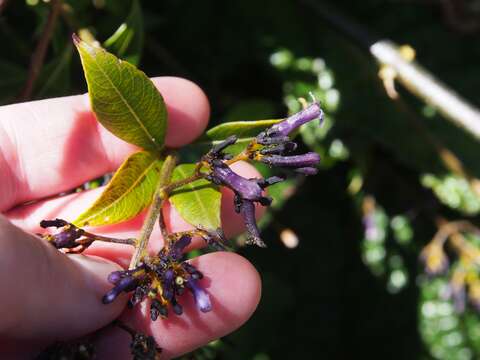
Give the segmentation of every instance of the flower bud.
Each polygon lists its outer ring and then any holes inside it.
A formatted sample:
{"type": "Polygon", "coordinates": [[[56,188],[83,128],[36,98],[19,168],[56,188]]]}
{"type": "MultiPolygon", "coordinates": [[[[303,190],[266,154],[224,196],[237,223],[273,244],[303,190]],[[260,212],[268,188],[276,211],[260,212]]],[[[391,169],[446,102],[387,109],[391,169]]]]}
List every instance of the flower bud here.
{"type": "Polygon", "coordinates": [[[196,280],[190,279],[186,284],[194,296],[196,304],[198,309],[203,312],[207,312],[211,311],[212,307],[212,306],[209,295],[207,293],[198,283],[196,280]]]}

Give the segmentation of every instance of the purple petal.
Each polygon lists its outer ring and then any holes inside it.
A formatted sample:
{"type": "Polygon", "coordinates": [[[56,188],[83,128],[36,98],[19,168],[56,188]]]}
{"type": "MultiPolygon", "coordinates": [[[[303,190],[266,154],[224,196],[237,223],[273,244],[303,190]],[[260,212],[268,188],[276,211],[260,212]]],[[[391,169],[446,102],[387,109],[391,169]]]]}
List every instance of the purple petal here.
{"type": "Polygon", "coordinates": [[[184,235],[173,244],[171,251],[170,256],[175,259],[179,259],[182,257],[183,251],[191,242],[192,238],[188,235],[184,235]]]}
{"type": "Polygon", "coordinates": [[[259,185],[256,179],[247,179],[237,174],[229,167],[223,163],[215,163],[213,173],[212,175],[217,182],[232,189],[235,192],[239,194],[241,198],[246,199],[253,201],[258,201],[262,196],[262,189],[259,185]]]}
{"type": "Polygon", "coordinates": [[[109,274],[107,279],[110,283],[115,284],[117,284],[120,280],[124,274],[126,272],[122,271],[115,271],[109,274]]]}
{"type": "Polygon", "coordinates": [[[209,295],[207,293],[198,283],[195,279],[190,279],[186,284],[193,294],[195,299],[196,304],[198,309],[203,312],[208,312],[212,310],[212,306],[209,295]]]}
{"type": "Polygon", "coordinates": [[[137,279],[130,277],[123,277],[118,283],[115,287],[111,290],[101,299],[104,304],[108,304],[112,302],[122,291],[127,292],[134,290],[138,283],[137,279]]]}
{"type": "Polygon", "coordinates": [[[294,114],[283,121],[274,125],[269,129],[267,131],[270,136],[275,137],[287,136],[294,130],[304,124],[308,122],[318,118],[323,119],[323,113],[318,102],[314,102],[309,106],[305,109],[299,112],[294,114]]]}
{"type": "Polygon", "coordinates": [[[255,214],[255,206],[253,202],[246,200],[244,200],[240,206],[240,212],[244,220],[245,225],[248,233],[248,243],[254,244],[260,247],[266,247],[265,243],[261,240],[260,233],[256,223],[255,214]]]}
{"type": "Polygon", "coordinates": [[[313,152],[309,152],[301,155],[289,156],[285,156],[275,155],[265,156],[261,158],[261,162],[265,163],[271,166],[292,167],[302,168],[309,167],[313,167],[319,163],[320,157],[317,153],[313,152]]]}

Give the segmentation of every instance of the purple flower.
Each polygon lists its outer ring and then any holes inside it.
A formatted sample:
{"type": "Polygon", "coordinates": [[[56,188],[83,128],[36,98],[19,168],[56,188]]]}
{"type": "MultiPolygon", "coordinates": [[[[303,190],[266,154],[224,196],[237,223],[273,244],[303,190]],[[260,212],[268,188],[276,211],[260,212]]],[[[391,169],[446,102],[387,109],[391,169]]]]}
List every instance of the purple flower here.
{"type": "Polygon", "coordinates": [[[48,234],[42,237],[48,241],[58,249],[69,249],[77,247],[79,245],[76,241],[84,235],[85,231],[61,219],[56,219],[54,220],[45,220],[41,221],[40,226],[43,228],[54,227],[59,228],[63,229],[55,235],[48,234]]]}
{"type": "Polygon", "coordinates": [[[275,155],[261,156],[260,161],[271,166],[289,167],[298,168],[311,168],[318,164],[320,160],[320,156],[314,152],[310,152],[301,155],[287,156],[275,155]]]}
{"type": "Polygon", "coordinates": [[[174,242],[172,246],[171,251],[169,255],[172,259],[178,260],[182,257],[184,249],[190,244],[192,239],[191,236],[185,235],[184,234],[181,238],[174,242]]]}
{"type": "Polygon", "coordinates": [[[242,216],[247,230],[247,243],[256,245],[260,247],[266,247],[266,244],[262,240],[260,236],[260,232],[256,223],[255,214],[255,204],[251,201],[245,200],[241,200],[240,204],[236,207],[242,216]]]}
{"type": "Polygon", "coordinates": [[[225,186],[231,189],[235,194],[234,200],[235,210],[242,215],[248,234],[248,243],[255,244],[265,248],[265,243],[261,240],[258,228],[256,224],[255,215],[255,207],[254,202],[258,202],[264,206],[271,205],[272,198],[263,195],[264,188],[284,180],[282,177],[275,176],[267,179],[247,179],[237,174],[227,165],[222,160],[216,160],[211,161],[212,172],[206,178],[219,185],[225,186]]]}
{"type": "Polygon", "coordinates": [[[288,136],[292,131],[304,124],[308,122],[318,118],[322,121],[323,119],[323,113],[318,102],[315,102],[303,110],[299,112],[294,114],[283,121],[276,124],[260,134],[257,139],[260,144],[269,143],[267,139],[278,138],[284,138],[288,136]]]}
{"type": "Polygon", "coordinates": [[[271,166],[275,166],[292,168],[297,172],[306,175],[313,175],[317,173],[316,165],[319,163],[320,159],[319,155],[313,152],[300,155],[289,155],[298,148],[295,143],[291,141],[288,135],[295,129],[304,124],[317,118],[323,119],[323,113],[318,103],[316,101],[305,109],[276,124],[262,132],[256,138],[256,142],[264,147],[257,149],[251,156],[252,159],[265,163],[271,166]]]}
{"type": "Polygon", "coordinates": [[[257,179],[247,179],[235,173],[230,167],[220,160],[216,160],[212,162],[212,173],[207,178],[218,185],[222,185],[231,189],[243,199],[261,202],[269,201],[263,195],[263,189],[257,179]]]}
{"type": "Polygon", "coordinates": [[[194,296],[197,308],[201,311],[204,312],[208,312],[212,310],[212,306],[209,295],[206,292],[198,283],[196,280],[192,279],[186,283],[186,285],[192,293],[194,296]]]}
{"type": "MultiPolygon", "coordinates": [[[[202,273],[189,263],[181,261],[183,251],[191,242],[192,236],[185,233],[178,233],[169,238],[170,242],[154,258],[146,257],[143,262],[136,269],[112,272],[107,279],[115,285],[102,299],[105,304],[111,303],[123,292],[133,292],[128,302],[130,308],[136,305],[148,297],[152,300],[150,306],[150,316],[153,321],[160,317],[164,318],[168,316],[169,305],[176,315],[183,314],[183,306],[176,299],[183,294],[186,287],[190,289],[200,310],[205,312],[211,309],[208,296],[196,282],[203,277],[202,273]]],[[[208,233],[202,229],[201,233],[208,233]]]]}
{"type": "Polygon", "coordinates": [[[102,299],[103,304],[108,304],[114,301],[118,295],[122,292],[129,292],[133,290],[137,287],[138,283],[138,279],[135,278],[131,276],[128,276],[121,278],[113,289],[108,292],[102,299]]]}

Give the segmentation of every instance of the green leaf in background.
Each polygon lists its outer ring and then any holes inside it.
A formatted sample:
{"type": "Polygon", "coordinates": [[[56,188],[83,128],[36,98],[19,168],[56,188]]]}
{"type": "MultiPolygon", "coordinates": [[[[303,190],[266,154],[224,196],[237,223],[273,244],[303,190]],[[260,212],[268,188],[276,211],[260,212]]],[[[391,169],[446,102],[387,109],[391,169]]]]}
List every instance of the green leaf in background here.
{"type": "MultiPolygon", "coordinates": [[[[202,179],[178,188],[171,195],[169,199],[184,220],[194,226],[199,226],[209,230],[218,229],[221,225],[220,213],[221,201],[221,194],[218,188],[207,181],[202,179]]],[[[181,164],[176,167],[172,176],[172,182],[181,180],[193,175],[196,164],[181,164]]]]}
{"type": "Polygon", "coordinates": [[[276,123],[281,121],[284,119],[275,119],[271,120],[245,121],[228,122],[218,125],[210,129],[195,143],[191,145],[204,147],[207,149],[219,143],[231,135],[236,135],[238,138],[237,143],[227,148],[226,152],[233,154],[236,154],[243,150],[250,141],[262,131],[276,123]]]}
{"type": "Polygon", "coordinates": [[[86,78],[92,107],[99,122],[115,135],[128,142],[148,150],[159,152],[163,147],[167,121],[167,113],[163,98],[149,78],[142,72],[129,63],[120,60],[102,48],[91,45],[75,37],[74,40],[80,55],[86,78]]]}
{"type": "Polygon", "coordinates": [[[91,207],[79,216],[74,222],[78,226],[97,226],[118,223],[133,218],[151,203],[159,178],[159,174],[163,161],[158,159],[153,154],[143,151],[131,155],[120,167],[102,194],[91,207]]]}
{"type": "Polygon", "coordinates": [[[138,65],[143,47],[143,17],[141,8],[138,0],[134,0],[129,14],[125,22],[120,25],[113,35],[104,42],[104,47],[110,51],[134,65],[138,65]]]}

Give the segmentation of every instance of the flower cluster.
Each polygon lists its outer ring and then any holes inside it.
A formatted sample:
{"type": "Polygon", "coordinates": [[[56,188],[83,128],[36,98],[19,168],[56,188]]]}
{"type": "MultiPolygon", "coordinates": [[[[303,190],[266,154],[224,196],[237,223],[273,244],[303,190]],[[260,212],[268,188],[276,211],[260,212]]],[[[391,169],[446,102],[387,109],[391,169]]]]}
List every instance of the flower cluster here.
{"type": "MultiPolygon", "coordinates": [[[[240,156],[253,160],[259,161],[272,166],[291,168],[300,173],[307,175],[313,175],[317,173],[316,166],[320,160],[319,154],[312,152],[300,155],[290,155],[297,148],[297,144],[291,141],[288,135],[303,124],[318,118],[322,120],[324,114],[316,101],[305,109],[261,132],[248,146],[240,156]]],[[[265,188],[284,179],[276,176],[265,179],[247,179],[235,173],[228,165],[231,156],[224,154],[223,150],[237,141],[236,136],[231,136],[216,146],[203,158],[203,162],[208,166],[209,171],[204,177],[217,185],[226,186],[234,192],[234,204],[236,212],[242,215],[248,234],[247,242],[265,248],[265,243],[261,240],[260,233],[255,218],[255,201],[264,206],[270,206],[272,199],[264,194],[265,188]]]]}
{"type": "Polygon", "coordinates": [[[292,168],[297,172],[307,175],[313,175],[317,173],[316,166],[320,160],[319,155],[314,152],[310,152],[300,155],[290,155],[298,146],[290,140],[289,136],[295,129],[308,122],[319,118],[321,123],[323,119],[323,113],[318,102],[315,102],[303,110],[274,125],[268,129],[260,133],[256,138],[256,143],[264,146],[259,150],[254,152],[251,156],[252,159],[263,162],[268,165],[273,166],[292,168]]]}
{"type": "Polygon", "coordinates": [[[191,243],[192,235],[185,233],[177,233],[170,236],[165,247],[154,257],[146,257],[141,264],[132,270],[118,271],[111,273],[108,280],[116,286],[103,297],[103,303],[107,304],[112,302],[122,292],[133,292],[127,306],[132,307],[141,302],[147,297],[151,299],[150,314],[151,319],[155,320],[160,316],[164,318],[168,316],[169,304],[176,315],[182,315],[183,309],[176,297],[182,295],[187,288],[193,295],[198,309],[203,312],[209,312],[212,307],[209,296],[198,281],[203,278],[203,274],[192,265],[182,260],[184,249],[191,243]]]}
{"type": "MultiPolygon", "coordinates": [[[[235,157],[224,153],[225,149],[237,142],[237,136],[231,136],[212,148],[197,165],[197,171],[193,178],[204,178],[216,184],[230,188],[234,193],[234,206],[236,211],[242,215],[248,234],[248,242],[264,247],[255,218],[255,203],[269,206],[273,200],[264,193],[267,187],[283,180],[283,177],[273,176],[266,179],[246,178],[239,175],[230,168],[231,163],[241,160],[251,160],[274,166],[292,169],[297,172],[308,175],[316,174],[319,157],[317,153],[293,154],[298,145],[291,141],[289,135],[301,125],[318,118],[322,120],[323,114],[318,103],[315,102],[303,110],[263,131],[248,144],[244,151],[235,157]]],[[[160,226],[165,239],[165,245],[156,256],[144,256],[128,270],[111,272],[107,280],[115,286],[101,298],[104,304],[112,303],[121,293],[129,293],[128,307],[133,307],[146,299],[150,299],[150,317],[154,322],[158,317],[166,318],[171,310],[177,315],[183,314],[183,308],[177,299],[188,290],[193,295],[197,308],[204,313],[213,309],[209,295],[201,285],[202,273],[189,263],[183,260],[183,254],[195,235],[203,238],[207,244],[217,250],[226,250],[226,239],[221,229],[213,231],[198,228],[191,231],[168,234],[164,224],[160,219],[160,226]]],[[[140,246],[135,239],[117,239],[93,234],[60,219],[42,221],[41,226],[45,228],[54,227],[61,230],[54,234],[42,236],[57,248],[70,253],[83,251],[95,241],[103,241],[133,245],[140,246]]],[[[143,337],[133,338],[132,352],[140,359],[143,355],[150,356],[155,352],[155,345],[151,338],[143,337]]],[[[165,189],[166,199],[169,192],[165,189]]]]}

